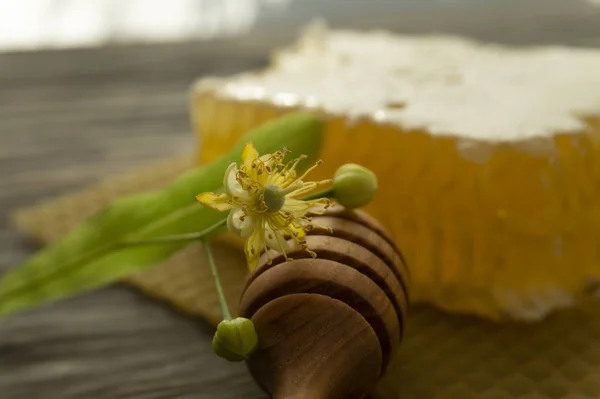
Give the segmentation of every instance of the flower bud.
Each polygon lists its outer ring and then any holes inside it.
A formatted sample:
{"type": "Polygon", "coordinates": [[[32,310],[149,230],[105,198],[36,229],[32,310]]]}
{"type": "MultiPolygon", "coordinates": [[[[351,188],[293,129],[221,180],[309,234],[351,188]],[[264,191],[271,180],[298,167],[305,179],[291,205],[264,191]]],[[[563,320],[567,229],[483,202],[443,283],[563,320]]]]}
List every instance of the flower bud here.
{"type": "Polygon", "coordinates": [[[240,361],[247,360],[257,347],[258,341],[257,335],[252,321],[245,318],[240,317],[230,320],[224,320],[219,323],[217,330],[213,338],[212,345],[214,351],[217,355],[230,361],[240,361]]]}
{"type": "Polygon", "coordinates": [[[358,208],[367,205],[374,197],[377,190],[378,184],[376,175],[370,170],[358,164],[344,164],[334,173],[333,184],[334,198],[344,207],[350,209],[358,208]]]}

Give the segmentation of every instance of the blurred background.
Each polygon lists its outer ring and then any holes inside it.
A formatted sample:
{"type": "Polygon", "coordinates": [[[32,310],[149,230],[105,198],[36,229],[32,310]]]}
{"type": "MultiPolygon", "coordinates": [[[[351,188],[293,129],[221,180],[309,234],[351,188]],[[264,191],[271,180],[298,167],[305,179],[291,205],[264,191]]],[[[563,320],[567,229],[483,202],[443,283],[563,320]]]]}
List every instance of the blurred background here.
{"type": "Polygon", "coordinates": [[[534,41],[553,42],[566,42],[584,45],[598,40],[597,13],[592,7],[600,5],[600,0],[371,0],[151,0],[21,0],[17,1],[1,0],[0,5],[0,51],[9,51],[100,46],[114,44],[176,42],[245,36],[254,42],[260,40],[267,47],[289,40],[298,26],[315,17],[324,17],[333,24],[353,28],[366,28],[375,27],[410,33],[446,32],[476,36],[482,39],[510,42],[534,41]]]}
{"type": "MultiPolygon", "coordinates": [[[[550,44],[600,48],[600,0],[0,0],[0,271],[22,262],[37,248],[12,229],[9,221],[11,212],[143,165],[175,156],[189,155],[195,142],[190,130],[187,106],[189,84],[203,75],[225,75],[266,66],[271,50],[291,42],[305,24],[316,18],[326,19],[332,28],[384,29],[406,34],[450,34],[515,45],[550,44]]],[[[216,361],[210,347],[212,329],[201,322],[190,320],[125,288],[114,286],[0,322],[0,399],[73,398],[264,398],[241,365],[216,361]]]]}

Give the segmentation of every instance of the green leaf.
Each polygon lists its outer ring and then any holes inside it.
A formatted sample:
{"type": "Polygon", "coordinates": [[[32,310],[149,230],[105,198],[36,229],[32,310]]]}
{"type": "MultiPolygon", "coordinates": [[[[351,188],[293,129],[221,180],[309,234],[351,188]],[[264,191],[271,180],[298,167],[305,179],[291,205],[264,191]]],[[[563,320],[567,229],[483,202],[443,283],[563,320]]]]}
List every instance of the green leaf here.
{"type": "Polygon", "coordinates": [[[304,113],[294,113],[265,124],[249,132],[226,154],[206,165],[186,172],[163,190],[121,198],[89,218],[59,241],[43,249],[22,265],[7,272],[0,281],[0,317],[102,286],[115,281],[129,274],[152,266],[166,259],[190,243],[176,242],[145,246],[121,247],[120,243],[127,240],[139,240],[162,236],[200,232],[227,217],[227,212],[215,212],[196,203],[195,196],[201,192],[214,191],[221,189],[225,169],[233,162],[240,162],[241,152],[244,144],[251,141],[260,153],[270,153],[285,147],[297,155],[306,154],[309,158],[299,166],[305,167],[314,161],[320,150],[322,138],[322,123],[317,117],[304,113]]]}

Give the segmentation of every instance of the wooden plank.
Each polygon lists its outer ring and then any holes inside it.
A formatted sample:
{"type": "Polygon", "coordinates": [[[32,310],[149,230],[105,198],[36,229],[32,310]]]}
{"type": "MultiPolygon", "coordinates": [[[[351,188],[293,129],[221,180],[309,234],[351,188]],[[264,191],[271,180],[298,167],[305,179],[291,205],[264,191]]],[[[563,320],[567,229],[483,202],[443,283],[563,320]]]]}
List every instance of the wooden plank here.
{"type": "MultiPolygon", "coordinates": [[[[0,61],[0,269],[5,269],[22,261],[36,249],[8,226],[7,214],[11,209],[40,201],[116,173],[172,155],[186,154],[193,143],[187,115],[187,89],[190,82],[202,73],[228,73],[255,67],[266,62],[266,57],[235,54],[217,56],[188,44],[184,46],[158,46],[155,52],[152,48],[124,48],[1,55],[0,61]]],[[[217,358],[211,350],[212,329],[202,321],[189,319],[122,286],[114,286],[0,321],[0,399],[137,398],[263,398],[263,394],[250,378],[243,364],[232,364],[217,358]]]]}

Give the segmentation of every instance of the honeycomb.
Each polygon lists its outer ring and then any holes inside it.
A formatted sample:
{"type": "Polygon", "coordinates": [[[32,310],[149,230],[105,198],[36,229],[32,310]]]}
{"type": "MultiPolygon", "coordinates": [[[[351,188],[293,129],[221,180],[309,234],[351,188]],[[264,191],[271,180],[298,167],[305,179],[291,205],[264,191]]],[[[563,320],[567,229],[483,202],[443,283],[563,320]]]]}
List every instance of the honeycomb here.
{"type": "Polygon", "coordinates": [[[191,115],[198,139],[197,162],[208,162],[228,150],[246,130],[286,113],[299,109],[316,111],[326,119],[326,132],[321,154],[324,163],[312,176],[317,179],[330,177],[336,168],[347,161],[363,164],[377,173],[381,189],[366,211],[385,223],[405,255],[413,276],[413,302],[427,302],[448,311],[477,315],[496,320],[540,320],[553,311],[584,301],[600,272],[600,118],[600,91],[591,88],[600,86],[600,51],[549,47],[535,48],[511,48],[446,37],[406,37],[377,32],[328,31],[314,28],[306,32],[294,46],[276,52],[268,69],[228,77],[200,79],[191,89],[191,115]]]}

